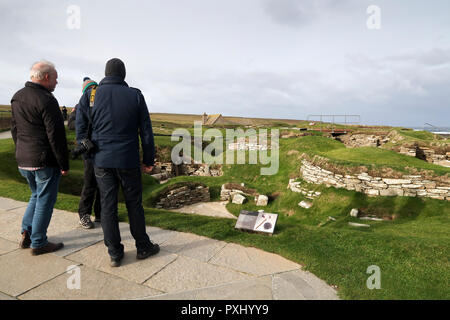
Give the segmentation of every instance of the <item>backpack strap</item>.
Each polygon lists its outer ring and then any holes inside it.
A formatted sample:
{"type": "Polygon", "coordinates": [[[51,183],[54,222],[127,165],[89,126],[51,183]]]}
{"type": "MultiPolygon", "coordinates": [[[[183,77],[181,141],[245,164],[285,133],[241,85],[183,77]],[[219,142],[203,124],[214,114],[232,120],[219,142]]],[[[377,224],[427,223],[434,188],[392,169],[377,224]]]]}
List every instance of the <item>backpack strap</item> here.
{"type": "Polygon", "coordinates": [[[94,105],[97,86],[94,86],[92,89],[90,96],[89,105],[89,119],[88,128],[87,137],[90,141],[91,138],[93,129],[92,128],[92,110],[94,105]]]}
{"type": "Polygon", "coordinates": [[[92,89],[90,97],[90,105],[89,105],[91,109],[94,105],[95,98],[97,87],[98,86],[94,86],[92,89]]]}

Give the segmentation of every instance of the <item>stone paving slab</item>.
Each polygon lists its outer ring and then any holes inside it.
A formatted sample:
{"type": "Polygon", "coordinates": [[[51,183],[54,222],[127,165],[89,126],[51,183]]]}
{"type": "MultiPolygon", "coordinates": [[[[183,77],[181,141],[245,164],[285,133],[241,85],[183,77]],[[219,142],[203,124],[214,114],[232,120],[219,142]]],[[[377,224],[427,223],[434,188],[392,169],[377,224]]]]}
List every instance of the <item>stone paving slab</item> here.
{"type": "Polygon", "coordinates": [[[176,236],[180,232],[162,229],[154,227],[148,226],[147,225],[146,229],[151,241],[160,245],[164,243],[170,239],[176,236]]]}
{"type": "Polygon", "coordinates": [[[64,243],[64,247],[60,250],[54,252],[55,255],[63,257],[88,247],[96,243],[103,241],[104,237],[103,232],[101,228],[98,227],[93,229],[87,229],[79,228],[73,229],[67,232],[61,233],[51,238],[52,242],[60,242],[64,243]]]}
{"type": "Polygon", "coordinates": [[[80,266],[80,289],[68,289],[67,282],[73,274],[67,273],[63,274],[24,294],[17,298],[27,300],[97,300],[122,299],[136,299],[140,297],[160,295],[161,292],[142,285],[137,284],[109,274],[101,272],[89,267],[80,266]]]}
{"type": "Polygon", "coordinates": [[[309,272],[301,270],[297,270],[289,272],[274,275],[274,280],[273,284],[274,290],[274,298],[281,300],[298,300],[302,299],[311,300],[337,300],[338,298],[336,291],[322,280],[318,278],[313,274],[309,272]]]}
{"type": "Polygon", "coordinates": [[[0,293],[0,300],[17,300],[17,299],[10,296],[1,292],[0,293]]]}
{"type": "Polygon", "coordinates": [[[0,237],[7,240],[17,243],[19,243],[21,236],[21,229],[22,215],[18,214],[13,211],[6,211],[0,209],[0,237]]]}
{"type": "Polygon", "coordinates": [[[208,261],[226,245],[226,242],[219,241],[196,235],[187,233],[178,233],[177,235],[164,243],[164,248],[169,251],[181,255],[193,258],[204,262],[208,261]]]}
{"type": "Polygon", "coordinates": [[[216,217],[223,218],[227,218],[237,220],[237,217],[228,211],[225,205],[229,202],[219,202],[202,202],[190,205],[184,206],[178,209],[172,209],[172,211],[183,213],[200,215],[216,217]]]}
{"type": "Polygon", "coordinates": [[[61,274],[66,272],[68,266],[76,264],[74,262],[68,261],[60,258],[52,254],[48,254],[37,256],[32,256],[30,250],[31,249],[20,249],[0,256],[0,264],[1,268],[0,277],[0,291],[15,297],[61,274]]]}
{"type": "Polygon", "coordinates": [[[218,254],[211,259],[210,263],[216,265],[231,268],[238,271],[253,275],[260,276],[294,270],[302,268],[299,264],[295,263],[277,255],[263,251],[259,249],[232,244],[227,244],[218,254]]]}
{"type": "Polygon", "coordinates": [[[231,282],[250,279],[253,277],[229,269],[216,266],[193,259],[188,257],[178,256],[177,259],[148,280],[144,284],[156,289],[169,293],[195,289],[223,284],[231,282]]]}
{"type": "Polygon", "coordinates": [[[28,203],[24,202],[20,202],[12,199],[0,197],[0,210],[9,210],[21,207],[26,207],[28,203]]]}
{"type": "Polygon", "coordinates": [[[195,290],[185,291],[177,293],[160,295],[152,297],[146,297],[142,299],[155,300],[273,300],[272,289],[272,276],[265,276],[263,277],[246,281],[242,281],[213,287],[203,288],[195,290]]]}
{"type": "Polygon", "coordinates": [[[108,254],[107,249],[103,242],[98,243],[73,254],[66,256],[66,259],[86,265],[103,272],[118,276],[124,279],[141,284],[174,260],[176,259],[176,255],[166,251],[162,250],[156,255],[143,260],[136,259],[136,249],[133,242],[128,241],[122,242],[125,247],[124,252],[125,254],[120,267],[116,268],[110,267],[110,258],[108,254]]]}
{"type": "Polygon", "coordinates": [[[17,243],[1,238],[0,239],[0,255],[2,255],[18,249],[19,249],[19,247],[17,243]]]}

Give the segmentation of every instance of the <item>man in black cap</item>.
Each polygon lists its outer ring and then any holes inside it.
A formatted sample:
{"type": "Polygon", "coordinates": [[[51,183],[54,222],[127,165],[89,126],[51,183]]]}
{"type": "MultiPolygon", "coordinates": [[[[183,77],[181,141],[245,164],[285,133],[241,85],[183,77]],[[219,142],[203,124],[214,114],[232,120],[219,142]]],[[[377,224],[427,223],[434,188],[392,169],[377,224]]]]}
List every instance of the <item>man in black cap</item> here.
{"type": "MultiPolygon", "coordinates": [[[[78,211],[80,220],[79,223],[82,228],[89,229],[94,228],[95,226],[90,217],[93,209],[94,209],[95,218],[94,222],[101,222],[101,203],[100,194],[95,175],[92,155],[88,154],[83,154],[84,172],[84,181],[81,193],[78,211]]],[[[96,82],[88,77],[83,78],[82,91],[83,95],[87,90],[99,86],[96,82]]],[[[69,120],[69,128],[72,120],[75,127],[76,115],[76,111],[80,104],[77,104],[74,109],[69,120]]]]}
{"type": "Polygon", "coordinates": [[[104,241],[111,259],[111,266],[119,267],[124,254],[124,247],[121,243],[118,221],[118,213],[117,208],[119,187],[122,187],[128,213],[131,233],[135,240],[138,259],[144,259],[159,252],[159,246],[151,242],[146,232],[144,212],[142,204],[142,191],[141,170],[145,173],[149,173],[153,169],[155,153],[153,133],[149,114],[145,100],[142,94],[138,89],[130,88],[124,80],[126,73],[125,65],[120,59],[114,58],[107,62],[105,70],[105,77],[99,84],[95,91],[88,89],[80,99],[79,108],[76,120],[77,134],[77,140],[80,141],[85,138],[89,120],[89,109],[92,104],[92,141],[96,147],[94,155],[94,168],[101,195],[101,223],[104,235],[104,241]],[[139,136],[141,140],[143,155],[143,160],[141,166],[139,151],[139,136]]]}

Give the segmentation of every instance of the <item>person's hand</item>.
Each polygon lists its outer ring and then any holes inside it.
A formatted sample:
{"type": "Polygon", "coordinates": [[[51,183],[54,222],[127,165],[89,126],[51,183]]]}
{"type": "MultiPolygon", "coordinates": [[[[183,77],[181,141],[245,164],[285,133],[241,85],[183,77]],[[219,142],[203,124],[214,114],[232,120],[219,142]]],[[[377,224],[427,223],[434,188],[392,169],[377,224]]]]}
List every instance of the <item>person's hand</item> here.
{"type": "Polygon", "coordinates": [[[63,176],[67,176],[68,174],[68,169],[67,171],[61,170],[62,177],[63,176]]]}
{"type": "Polygon", "coordinates": [[[151,173],[151,170],[152,172],[154,166],[147,166],[143,164],[141,167],[142,172],[147,173],[145,174],[151,173]]]}

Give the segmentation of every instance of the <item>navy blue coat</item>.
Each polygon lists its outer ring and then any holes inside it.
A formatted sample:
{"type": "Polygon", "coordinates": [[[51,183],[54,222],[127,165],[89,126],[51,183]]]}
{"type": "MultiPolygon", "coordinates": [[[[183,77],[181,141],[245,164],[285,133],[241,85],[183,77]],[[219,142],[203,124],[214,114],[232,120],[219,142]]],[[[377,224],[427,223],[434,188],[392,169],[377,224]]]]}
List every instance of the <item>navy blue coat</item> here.
{"type": "MultiPolygon", "coordinates": [[[[142,163],[148,166],[154,165],[155,149],[151,120],[144,97],[138,89],[131,88],[120,77],[112,76],[107,76],[100,82],[96,93],[94,106],[92,110],[92,121],[93,125],[92,140],[96,146],[96,151],[93,158],[95,166],[106,168],[133,168],[140,167],[139,148],[139,135],[141,139],[143,154],[142,163]]],[[[77,142],[87,137],[87,131],[89,120],[89,101],[92,88],[85,91],[79,102],[76,117],[76,130],[77,142]]]]}

